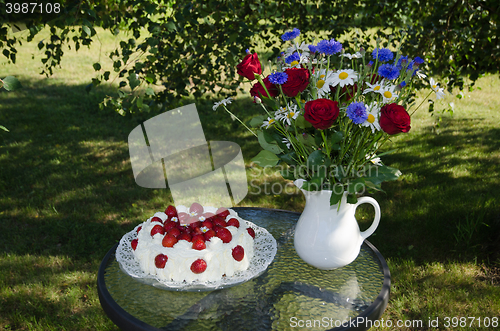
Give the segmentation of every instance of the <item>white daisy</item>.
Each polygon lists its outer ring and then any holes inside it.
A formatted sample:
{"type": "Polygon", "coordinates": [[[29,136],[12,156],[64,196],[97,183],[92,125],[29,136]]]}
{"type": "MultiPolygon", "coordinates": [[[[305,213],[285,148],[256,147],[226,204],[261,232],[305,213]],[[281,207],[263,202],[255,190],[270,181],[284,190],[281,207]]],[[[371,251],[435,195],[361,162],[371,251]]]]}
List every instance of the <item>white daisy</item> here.
{"type": "Polygon", "coordinates": [[[336,72],[332,74],[332,84],[330,85],[335,86],[340,85],[340,87],[343,87],[347,85],[354,85],[354,83],[357,79],[357,74],[354,70],[350,69],[341,69],[336,72]]]}
{"type": "Polygon", "coordinates": [[[361,58],[362,56],[360,52],[356,52],[355,54],[345,53],[340,55],[346,57],[352,60],[354,58],[361,58]]]}
{"type": "Polygon", "coordinates": [[[283,67],[283,71],[284,69],[295,68],[301,68],[301,64],[304,64],[309,62],[309,58],[308,55],[300,54],[300,58],[299,61],[294,61],[289,64],[288,63],[284,63],[283,67]]]}
{"type": "Polygon", "coordinates": [[[384,78],[383,80],[379,82],[375,82],[374,84],[371,84],[367,82],[366,83],[369,87],[364,90],[363,93],[364,94],[371,92],[380,93],[383,91],[385,80],[384,78]]]}
{"type": "Polygon", "coordinates": [[[374,134],[375,130],[380,131],[381,129],[379,122],[379,115],[380,109],[377,104],[378,103],[374,102],[366,106],[366,111],[368,114],[368,116],[365,122],[361,123],[361,125],[366,127],[370,127],[374,134]]]}
{"type": "Polygon", "coordinates": [[[301,110],[297,111],[297,105],[293,104],[290,106],[289,104],[286,109],[282,107],[277,111],[275,112],[275,116],[276,120],[281,120],[284,124],[285,122],[289,125],[291,125],[291,120],[293,119],[295,120],[299,115],[301,110]]]}
{"type": "Polygon", "coordinates": [[[330,93],[330,85],[333,84],[332,75],[333,75],[333,71],[326,71],[325,69],[321,69],[319,73],[316,85],[317,89],[318,97],[322,99],[325,95],[330,93]]]}
{"type": "Polygon", "coordinates": [[[287,138],[283,138],[282,141],[283,145],[284,143],[289,150],[291,146],[291,143],[287,138]]]}
{"type": "Polygon", "coordinates": [[[287,57],[294,53],[298,51],[301,54],[307,56],[309,56],[310,51],[308,46],[310,45],[303,42],[300,45],[296,44],[288,48],[285,52],[285,57],[287,57]]]}
{"type": "Polygon", "coordinates": [[[379,156],[378,158],[375,154],[371,155],[367,154],[366,157],[366,159],[373,163],[375,165],[379,166],[383,166],[383,164],[379,156]]]}
{"type": "Polygon", "coordinates": [[[224,99],[218,102],[215,102],[213,108],[214,111],[216,111],[219,106],[222,105],[226,106],[227,105],[231,103],[232,101],[232,100],[229,96],[229,98],[224,99]]]}
{"type": "Polygon", "coordinates": [[[416,75],[421,79],[425,79],[427,76],[423,73],[419,72],[421,71],[416,71],[416,75]]]}
{"type": "Polygon", "coordinates": [[[384,86],[381,92],[383,100],[382,99],[383,103],[387,103],[389,102],[396,97],[397,97],[397,95],[394,91],[396,87],[395,85],[387,85],[385,86],[384,86]]]}
{"type": "Polygon", "coordinates": [[[268,117],[268,119],[264,121],[262,125],[260,126],[262,127],[266,126],[266,129],[273,125],[275,121],[275,119],[268,117]]]}
{"type": "Polygon", "coordinates": [[[440,88],[438,84],[438,83],[435,82],[433,78],[430,78],[430,84],[432,89],[436,94],[436,99],[439,99],[444,98],[444,88],[440,88]]]}

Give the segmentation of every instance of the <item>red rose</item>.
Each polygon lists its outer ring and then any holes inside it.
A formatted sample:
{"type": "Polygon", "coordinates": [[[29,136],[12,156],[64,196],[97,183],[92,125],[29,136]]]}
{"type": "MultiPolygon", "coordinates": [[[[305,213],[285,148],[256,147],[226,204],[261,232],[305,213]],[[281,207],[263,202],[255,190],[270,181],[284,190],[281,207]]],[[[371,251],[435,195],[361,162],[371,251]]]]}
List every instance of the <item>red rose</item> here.
{"type": "Polygon", "coordinates": [[[337,118],[339,114],[339,109],[337,101],[333,101],[329,99],[317,99],[307,102],[305,105],[305,109],[304,118],[313,125],[313,127],[317,129],[322,130],[329,128],[337,118]]]}
{"type": "Polygon", "coordinates": [[[390,135],[393,135],[402,132],[407,133],[410,129],[410,117],[404,107],[396,104],[392,103],[386,105],[381,108],[379,123],[381,127],[384,131],[390,135]]]}
{"type": "Polygon", "coordinates": [[[300,68],[292,68],[284,70],[288,77],[287,81],[282,85],[282,90],[285,95],[289,97],[295,97],[299,93],[305,90],[308,86],[310,77],[308,69],[300,68]]]}
{"type": "MultiPolygon", "coordinates": [[[[250,90],[250,92],[251,96],[255,97],[256,96],[260,98],[263,96],[265,97],[269,97],[260,82],[256,82],[250,90]]],[[[269,81],[269,76],[268,76],[262,80],[267,89],[271,97],[275,97],[278,96],[279,92],[278,88],[273,84],[269,81]]]]}
{"type": "Polygon", "coordinates": [[[251,81],[255,79],[254,73],[255,75],[255,73],[259,75],[262,74],[262,70],[260,61],[259,61],[257,53],[253,53],[255,54],[249,54],[245,56],[241,63],[237,65],[237,73],[242,76],[247,78],[251,81]]]}

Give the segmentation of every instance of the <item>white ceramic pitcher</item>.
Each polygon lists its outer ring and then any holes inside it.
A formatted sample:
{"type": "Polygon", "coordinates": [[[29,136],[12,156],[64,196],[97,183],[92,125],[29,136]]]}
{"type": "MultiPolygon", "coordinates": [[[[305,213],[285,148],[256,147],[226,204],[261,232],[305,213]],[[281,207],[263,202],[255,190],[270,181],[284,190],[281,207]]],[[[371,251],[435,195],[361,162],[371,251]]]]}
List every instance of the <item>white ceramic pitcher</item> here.
{"type": "MultiPolygon", "coordinates": [[[[317,191],[306,191],[301,189],[305,196],[306,204],[295,228],[294,239],[295,249],[300,258],[309,264],[319,269],[328,270],[339,268],[349,264],[357,258],[363,241],[375,231],[380,221],[380,207],[376,200],[370,197],[360,197],[355,205],[347,203],[347,193],[344,193],[340,203],[340,208],[336,205],[330,206],[330,199],[332,192],[327,190],[317,191]],[[375,217],[370,227],[361,233],[355,215],[356,207],[364,203],[370,203],[375,208],[375,217]]],[[[300,189],[306,180],[298,179],[293,183],[300,189]]]]}

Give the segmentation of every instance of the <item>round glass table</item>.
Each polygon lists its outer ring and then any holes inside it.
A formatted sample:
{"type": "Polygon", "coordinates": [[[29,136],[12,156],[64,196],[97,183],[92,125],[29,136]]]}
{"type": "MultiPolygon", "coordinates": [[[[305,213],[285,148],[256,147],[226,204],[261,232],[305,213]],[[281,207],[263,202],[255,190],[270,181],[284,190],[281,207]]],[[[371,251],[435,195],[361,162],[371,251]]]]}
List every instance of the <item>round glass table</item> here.
{"type": "Polygon", "coordinates": [[[102,308],[113,322],[123,330],[294,330],[298,328],[314,330],[367,330],[380,318],[388,303],[390,288],[390,271],[382,255],[372,244],[365,240],[357,259],[348,266],[330,271],[316,269],[302,261],[295,252],[293,244],[293,229],[301,213],[272,209],[241,207],[233,209],[243,218],[267,229],[278,242],[278,250],[274,260],[263,274],[242,284],[227,288],[202,292],[170,291],[142,283],[124,273],[115,258],[116,245],[105,255],[98,272],[98,292],[102,308]]]}

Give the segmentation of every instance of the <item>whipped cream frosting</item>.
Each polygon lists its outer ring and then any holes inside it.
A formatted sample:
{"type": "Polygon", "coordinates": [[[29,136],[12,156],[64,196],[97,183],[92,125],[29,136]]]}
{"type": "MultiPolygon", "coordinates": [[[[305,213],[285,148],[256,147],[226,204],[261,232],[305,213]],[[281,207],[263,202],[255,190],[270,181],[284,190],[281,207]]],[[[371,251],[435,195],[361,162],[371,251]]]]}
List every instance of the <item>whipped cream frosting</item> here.
{"type": "MultiPolygon", "coordinates": [[[[167,215],[163,212],[158,212],[141,225],[142,227],[137,236],[138,241],[137,246],[133,253],[143,271],[151,275],[155,275],[162,280],[182,281],[191,282],[196,280],[205,281],[215,281],[224,276],[231,277],[235,272],[247,269],[254,254],[254,240],[247,230],[248,225],[234,210],[228,209],[230,214],[226,217],[226,221],[232,218],[236,218],[240,224],[239,228],[232,226],[225,227],[232,233],[232,240],[224,244],[221,239],[215,236],[205,242],[206,248],[202,250],[196,250],[192,248],[192,243],[185,240],[180,240],[172,247],[163,247],[162,242],[164,235],[158,233],[151,237],[151,229],[160,222],[150,222],[154,217],[158,217],[163,221],[167,220],[167,215]],[[206,270],[200,274],[196,274],[191,271],[192,262],[202,258],[207,264],[206,270]],[[240,261],[235,260],[232,255],[233,250],[238,244],[244,248],[244,258],[240,261]],[[155,264],[155,257],[161,253],[167,256],[168,260],[164,268],[157,268],[155,264]]],[[[204,207],[204,213],[215,213],[218,208],[210,207],[204,207]]],[[[189,213],[188,207],[183,206],[176,207],[178,213],[183,212],[189,213]]]]}

